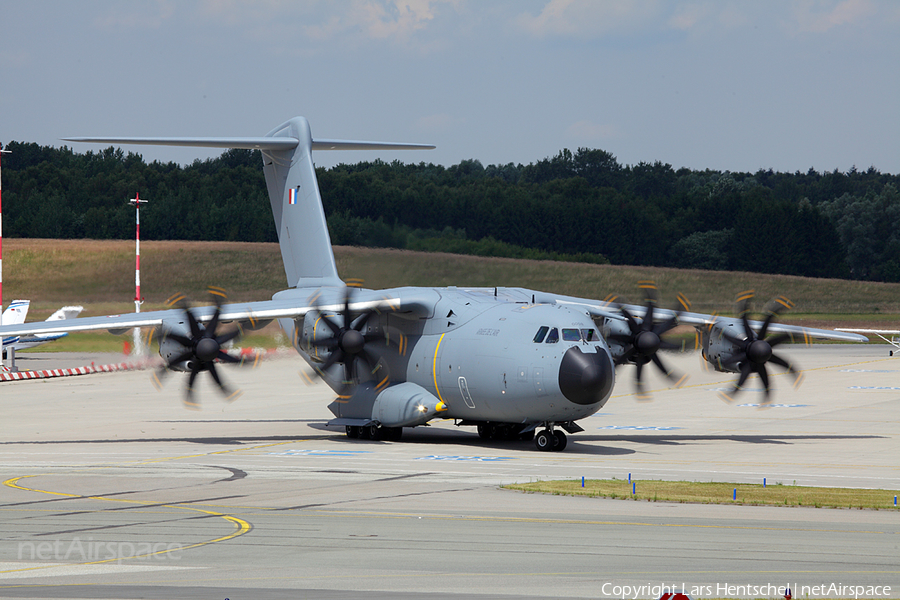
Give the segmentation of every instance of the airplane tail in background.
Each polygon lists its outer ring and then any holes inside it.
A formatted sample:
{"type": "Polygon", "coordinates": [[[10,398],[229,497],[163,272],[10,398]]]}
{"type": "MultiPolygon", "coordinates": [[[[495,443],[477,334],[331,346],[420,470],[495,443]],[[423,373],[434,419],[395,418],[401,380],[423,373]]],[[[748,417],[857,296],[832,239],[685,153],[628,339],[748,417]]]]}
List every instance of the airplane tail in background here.
{"type": "Polygon", "coordinates": [[[0,318],[0,324],[5,325],[12,325],[24,323],[27,315],[30,304],[30,300],[13,300],[10,304],[3,312],[0,318]]]}
{"type": "Polygon", "coordinates": [[[82,306],[66,306],[59,309],[46,319],[46,321],[53,321],[71,319],[75,318],[84,310],[82,306]]]}
{"type": "Polygon", "coordinates": [[[307,118],[296,117],[275,128],[264,137],[242,138],[66,138],[67,141],[132,144],[184,146],[248,149],[258,149],[262,152],[265,177],[288,284],[292,287],[342,286],[343,282],[338,275],[312,158],[312,150],[368,150],[433,149],[431,145],[335,140],[313,140],[307,118]]]}

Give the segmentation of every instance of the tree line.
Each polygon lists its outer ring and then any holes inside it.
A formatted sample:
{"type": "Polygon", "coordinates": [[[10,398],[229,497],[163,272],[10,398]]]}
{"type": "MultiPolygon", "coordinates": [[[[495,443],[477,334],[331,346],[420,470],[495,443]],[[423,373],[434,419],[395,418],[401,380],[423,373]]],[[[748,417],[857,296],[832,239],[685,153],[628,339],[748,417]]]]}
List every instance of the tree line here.
{"type": "MultiPolygon", "coordinates": [[[[374,161],[316,169],[330,231],[334,244],[389,247],[488,255],[620,264],[758,272],[900,282],[900,176],[869,170],[782,173],[765,170],[749,173],[680,169],[659,162],[622,165],[607,151],[580,147],[529,164],[485,165],[474,159],[450,166],[374,161]]],[[[126,239],[134,237],[134,210],[127,202],[137,191],[151,202],[141,214],[142,239],[165,240],[277,241],[258,151],[228,150],[219,157],[186,165],[144,161],[140,155],[114,148],[78,153],[70,149],[11,142],[2,163],[7,237],[126,239]]]]}

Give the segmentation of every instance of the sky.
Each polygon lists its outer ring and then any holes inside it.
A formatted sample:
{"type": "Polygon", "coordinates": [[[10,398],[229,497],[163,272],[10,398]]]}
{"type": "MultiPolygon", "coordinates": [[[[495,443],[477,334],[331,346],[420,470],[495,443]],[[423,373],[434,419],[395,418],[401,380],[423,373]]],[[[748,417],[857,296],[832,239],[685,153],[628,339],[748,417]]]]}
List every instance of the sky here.
{"type": "MultiPolygon", "coordinates": [[[[900,2],[867,0],[645,1],[609,0],[79,0],[0,0],[0,140],[61,146],[63,136],[262,136],[295,115],[309,118],[313,137],[435,144],[436,150],[397,152],[317,152],[317,166],[381,159],[451,165],[472,158],[485,164],[530,163],[556,155],[562,148],[602,148],[624,165],[659,161],[680,168],[744,171],[824,171],[874,168],[900,174],[900,2]]],[[[185,163],[218,155],[216,150],[130,146],[145,159],[185,163]]],[[[104,147],[68,143],[80,152],[104,147]]]]}

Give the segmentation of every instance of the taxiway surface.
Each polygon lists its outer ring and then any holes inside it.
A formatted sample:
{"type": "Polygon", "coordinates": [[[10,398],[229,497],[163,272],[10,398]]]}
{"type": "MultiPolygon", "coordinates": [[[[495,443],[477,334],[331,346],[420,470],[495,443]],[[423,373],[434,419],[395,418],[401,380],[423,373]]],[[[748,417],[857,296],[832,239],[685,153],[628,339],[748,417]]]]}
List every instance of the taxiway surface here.
{"type": "MultiPolygon", "coordinates": [[[[194,412],[181,408],[182,377],[171,375],[162,394],[152,387],[146,370],[0,384],[3,416],[0,425],[0,597],[104,598],[356,598],[363,592],[374,598],[549,597],[652,597],[658,586],[683,586],[695,596],[776,597],[758,586],[806,585],[891,586],[890,597],[900,597],[900,515],[899,511],[670,504],[526,494],[500,489],[499,484],[537,479],[598,478],[672,479],[856,487],[898,490],[900,483],[900,365],[883,346],[827,345],[790,349],[789,355],[804,369],[805,383],[794,392],[787,376],[772,377],[777,390],[771,409],[757,409],[756,379],[732,406],[719,401],[716,391],[729,388],[733,377],[699,369],[696,356],[671,360],[693,376],[686,386],[674,391],[655,384],[653,403],[638,403],[631,394],[631,370],[620,370],[616,392],[602,412],[579,423],[587,430],[571,437],[563,453],[541,453],[530,442],[484,442],[472,430],[447,423],[406,431],[401,442],[350,441],[339,431],[327,430],[329,390],[303,384],[300,358],[266,360],[258,370],[227,370],[229,381],[245,390],[238,402],[226,405],[205,382],[199,387],[205,410],[194,412]]],[[[109,357],[66,357],[87,364],[109,357]]],[[[19,368],[38,368],[22,353],[19,368]]]]}

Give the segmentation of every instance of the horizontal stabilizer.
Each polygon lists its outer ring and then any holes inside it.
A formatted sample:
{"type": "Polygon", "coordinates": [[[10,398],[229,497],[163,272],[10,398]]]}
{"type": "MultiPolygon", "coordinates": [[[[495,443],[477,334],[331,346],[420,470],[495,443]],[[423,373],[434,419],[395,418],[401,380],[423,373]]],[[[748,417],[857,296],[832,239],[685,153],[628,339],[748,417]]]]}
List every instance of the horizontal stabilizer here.
{"type": "Polygon", "coordinates": [[[313,139],[312,144],[312,150],[416,150],[435,149],[434,145],[399,143],[341,140],[313,139]]]}
{"type": "MultiPolygon", "coordinates": [[[[235,138],[203,137],[194,138],[182,137],[165,138],[157,137],[72,137],[62,141],[79,142],[121,144],[197,147],[272,150],[289,150],[299,146],[299,139],[291,137],[239,137],[235,138]]],[[[373,142],[349,140],[312,140],[311,150],[412,150],[435,149],[434,145],[382,142],[373,142]]]]}
{"type": "Polygon", "coordinates": [[[296,138],[278,137],[239,137],[235,138],[203,137],[194,138],[182,137],[165,138],[157,137],[79,137],[75,138],[63,138],[63,141],[98,143],[149,145],[248,149],[271,150],[289,150],[298,146],[299,142],[296,138]]]}

